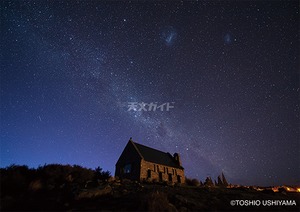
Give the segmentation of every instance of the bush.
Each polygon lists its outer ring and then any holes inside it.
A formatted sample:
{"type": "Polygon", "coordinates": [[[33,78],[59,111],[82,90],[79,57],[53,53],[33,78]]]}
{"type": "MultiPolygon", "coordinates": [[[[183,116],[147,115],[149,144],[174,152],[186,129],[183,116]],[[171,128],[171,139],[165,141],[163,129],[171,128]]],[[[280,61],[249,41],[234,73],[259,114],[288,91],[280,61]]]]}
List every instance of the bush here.
{"type": "Polygon", "coordinates": [[[200,182],[196,179],[192,179],[192,182],[191,182],[193,186],[199,186],[200,184],[200,182]]]}
{"type": "Polygon", "coordinates": [[[106,181],[111,177],[111,173],[108,171],[103,171],[102,168],[98,167],[95,169],[95,176],[96,180],[106,181]]]}
{"type": "Polygon", "coordinates": [[[186,185],[191,186],[199,186],[200,184],[199,180],[195,179],[191,179],[187,178],[185,180],[186,185]]]}
{"type": "Polygon", "coordinates": [[[34,179],[36,173],[34,169],[29,169],[28,166],[11,165],[11,166],[5,168],[1,168],[0,177],[1,175],[1,193],[4,194],[18,195],[22,192],[26,192],[28,188],[29,183],[34,179]]]}
{"type": "Polygon", "coordinates": [[[42,189],[51,190],[60,190],[67,187],[68,188],[76,186],[78,188],[84,188],[84,187],[88,181],[96,181],[98,179],[103,180],[107,180],[110,176],[110,171],[104,171],[99,167],[94,170],[82,167],[77,165],[72,166],[70,165],[52,164],[46,165],[40,166],[36,169],[30,169],[26,166],[12,165],[8,167],[0,169],[1,178],[1,193],[5,195],[9,194],[14,195],[20,195],[28,191],[28,189],[31,191],[37,191],[42,189]]]}
{"type": "Polygon", "coordinates": [[[207,177],[204,183],[205,186],[208,187],[214,187],[214,184],[211,178],[212,177],[207,177]]]}

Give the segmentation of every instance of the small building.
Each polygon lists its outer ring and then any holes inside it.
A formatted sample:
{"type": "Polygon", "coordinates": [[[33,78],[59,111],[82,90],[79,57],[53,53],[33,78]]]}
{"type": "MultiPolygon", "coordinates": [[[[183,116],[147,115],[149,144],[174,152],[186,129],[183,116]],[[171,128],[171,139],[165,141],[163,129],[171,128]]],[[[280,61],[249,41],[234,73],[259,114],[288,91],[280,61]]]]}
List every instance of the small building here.
{"type": "Polygon", "coordinates": [[[128,179],[140,181],[144,181],[145,180],[150,181],[178,183],[184,183],[185,179],[184,174],[184,169],[182,166],[179,154],[175,153],[173,156],[169,153],[167,153],[133,142],[131,137],[126,146],[116,164],[115,176],[121,179],[128,179]]]}

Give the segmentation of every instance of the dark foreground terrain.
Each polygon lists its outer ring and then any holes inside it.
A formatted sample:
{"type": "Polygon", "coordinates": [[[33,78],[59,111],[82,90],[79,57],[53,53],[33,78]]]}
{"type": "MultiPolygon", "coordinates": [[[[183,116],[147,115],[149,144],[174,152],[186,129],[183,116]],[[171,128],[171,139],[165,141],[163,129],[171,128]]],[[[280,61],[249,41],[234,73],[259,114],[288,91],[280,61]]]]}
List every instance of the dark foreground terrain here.
{"type": "Polygon", "coordinates": [[[247,210],[256,211],[300,211],[300,193],[292,192],[281,188],[278,193],[268,189],[259,191],[254,188],[227,188],[223,186],[219,186],[195,183],[194,185],[190,183],[198,181],[189,181],[188,185],[167,185],[167,183],[152,183],[148,182],[142,183],[125,180],[116,180],[110,177],[110,173],[104,171],[99,167],[94,170],[81,167],[76,165],[72,166],[68,165],[52,164],[39,167],[36,169],[30,169],[26,166],[19,166],[13,165],[9,167],[0,169],[1,190],[0,197],[0,211],[84,211],[88,210],[103,211],[198,211],[221,211],[230,210],[243,211],[247,210]],[[292,205],[279,205],[281,200],[289,200],[292,205]],[[249,206],[251,200],[255,200],[255,206],[249,206]],[[272,204],[272,200],[278,201],[272,204]],[[239,207],[238,203],[244,205],[239,207]]]}
{"type": "Polygon", "coordinates": [[[188,211],[211,210],[216,211],[233,210],[242,211],[240,210],[267,211],[299,211],[300,199],[300,193],[275,192],[270,191],[266,192],[242,188],[214,188],[183,186],[171,186],[156,184],[142,184],[135,182],[126,181],[122,182],[118,181],[108,183],[104,183],[96,187],[85,189],[75,190],[63,186],[57,190],[41,190],[33,191],[15,196],[1,196],[1,211],[10,210],[19,211],[29,210],[27,211],[40,210],[77,210],[81,211],[86,210],[113,210],[122,211],[126,210],[141,211],[188,211]],[[263,200],[295,200],[298,206],[278,206],[280,205],[266,206],[261,205],[263,200]],[[231,200],[260,200],[260,206],[231,206],[231,200]]]}

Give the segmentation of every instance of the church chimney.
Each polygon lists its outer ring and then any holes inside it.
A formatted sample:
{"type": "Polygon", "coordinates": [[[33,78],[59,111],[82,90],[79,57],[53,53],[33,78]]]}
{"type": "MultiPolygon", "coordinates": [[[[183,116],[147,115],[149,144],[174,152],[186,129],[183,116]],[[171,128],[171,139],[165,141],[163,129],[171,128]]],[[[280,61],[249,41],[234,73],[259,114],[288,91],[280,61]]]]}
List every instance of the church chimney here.
{"type": "Polygon", "coordinates": [[[174,153],[173,157],[177,164],[177,165],[181,166],[181,162],[180,158],[179,153],[174,153]]]}

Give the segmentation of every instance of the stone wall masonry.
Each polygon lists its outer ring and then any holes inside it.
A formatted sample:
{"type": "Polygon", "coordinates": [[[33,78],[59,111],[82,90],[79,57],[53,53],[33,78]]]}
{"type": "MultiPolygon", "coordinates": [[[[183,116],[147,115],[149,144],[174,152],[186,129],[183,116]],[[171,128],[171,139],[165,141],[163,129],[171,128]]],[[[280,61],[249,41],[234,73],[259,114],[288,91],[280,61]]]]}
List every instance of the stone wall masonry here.
{"type": "Polygon", "coordinates": [[[141,167],[140,180],[153,180],[160,181],[160,174],[161,176],[161,181],[176,183],[180,182],[183,183],[185,182],[184,171],[183,169],[176,168],[153,163],[143,160],[141,160],[141,167]],[[150,173],[150,177],[149,179],[149,175],[150,173]]]}

